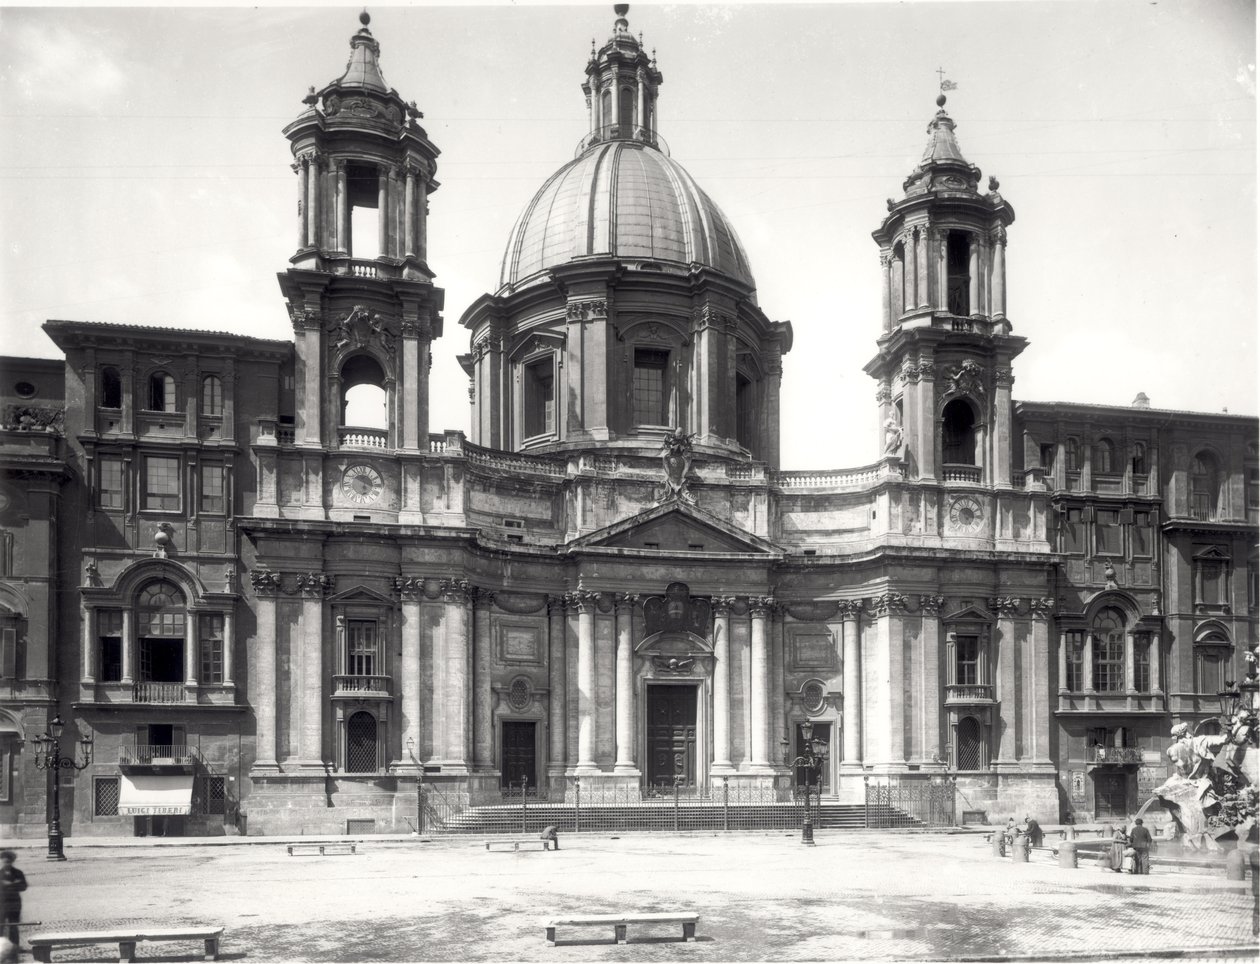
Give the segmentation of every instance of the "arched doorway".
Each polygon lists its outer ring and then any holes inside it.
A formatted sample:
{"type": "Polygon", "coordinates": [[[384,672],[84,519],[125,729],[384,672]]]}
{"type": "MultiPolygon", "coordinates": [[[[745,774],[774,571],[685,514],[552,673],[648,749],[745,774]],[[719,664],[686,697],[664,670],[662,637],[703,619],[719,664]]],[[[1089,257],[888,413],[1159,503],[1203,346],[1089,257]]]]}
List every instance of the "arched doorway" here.
{"type": "Polygon", "coordinates": [[[347,773],[368,773],[378,771],[378,761],[377,721],[369,712],[361,711],[353,714],[346,723],[346,762],[345,769],[347,773]]]}

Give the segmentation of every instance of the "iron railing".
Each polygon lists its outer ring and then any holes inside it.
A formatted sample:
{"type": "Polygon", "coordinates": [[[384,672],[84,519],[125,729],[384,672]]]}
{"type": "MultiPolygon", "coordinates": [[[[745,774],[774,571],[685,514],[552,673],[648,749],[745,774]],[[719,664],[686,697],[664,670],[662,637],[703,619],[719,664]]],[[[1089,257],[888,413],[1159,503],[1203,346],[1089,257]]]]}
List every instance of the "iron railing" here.
{"type": "Polygon", "coordinates": [[[956,786],[953,780],[938,782],[931,780],[872,782],[868,780],[865,787],[866,815],[867,827],[873,829],[916,827],[943,827],[954,826],[956,822],[956,786]]]}

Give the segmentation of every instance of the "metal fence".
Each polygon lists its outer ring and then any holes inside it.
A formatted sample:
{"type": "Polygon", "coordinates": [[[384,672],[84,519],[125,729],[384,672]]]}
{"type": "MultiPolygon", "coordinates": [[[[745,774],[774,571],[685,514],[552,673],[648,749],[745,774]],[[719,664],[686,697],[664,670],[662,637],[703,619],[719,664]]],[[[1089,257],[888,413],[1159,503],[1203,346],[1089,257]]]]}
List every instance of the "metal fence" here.
{"type": "Polygon", "coordinates": [[[868,828],[877,829],[918,826],[927,827],[943,827],[954,826],[956,821],[955,798],[955,786],[953,781],[938,783],[927,780],[893,781],[883,783],[867,782],[865,786],[866,824],[868,828]]]}

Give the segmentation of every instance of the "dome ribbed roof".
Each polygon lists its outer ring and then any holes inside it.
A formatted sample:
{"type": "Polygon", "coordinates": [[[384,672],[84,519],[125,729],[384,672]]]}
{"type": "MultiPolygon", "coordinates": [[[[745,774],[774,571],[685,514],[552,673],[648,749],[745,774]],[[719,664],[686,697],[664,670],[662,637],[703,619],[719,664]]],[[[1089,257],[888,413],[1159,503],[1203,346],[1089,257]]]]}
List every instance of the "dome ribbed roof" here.
{"type": "Polygon", "coordinates": [[[523,212],[509,238],[501,274],[501,285],[513,285],[540,271],[579,257],[599,255],[707,265],[750,286],[755,285],[746,253],[725,215],[681,166],[659,150],[631,140],[611,140],[592,147],[550,177],[523,212]]]}

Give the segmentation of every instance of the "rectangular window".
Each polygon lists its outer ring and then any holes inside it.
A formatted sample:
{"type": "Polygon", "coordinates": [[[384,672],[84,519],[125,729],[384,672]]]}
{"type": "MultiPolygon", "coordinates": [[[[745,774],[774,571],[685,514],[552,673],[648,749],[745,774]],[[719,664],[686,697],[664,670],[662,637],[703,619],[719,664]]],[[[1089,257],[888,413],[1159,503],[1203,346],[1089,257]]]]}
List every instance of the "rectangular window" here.
{"type": "Polygon", "coordinates": [[[525,366],[524,405],[524,434],[526,438],[548,434],[555,432],[555,411],[554,370],[552,358],[548,357],[525,366]]]}
{"type": "Polygon", "coordinates": [[[667,420],[665,409],[665,377],[669,359],[669,351],[649,349],[635,349],[633,396],[635,423],[639,425],[665,425],[667,420]]]}
{"type": "Polygon", "coordinates": [[[1203,694],[1215,694],[1224,691],[1229,668],[1228,649],[1224,647],[1197,647],[1195,655],[1196,692],[1203,694]]]}
{"type": "Polygon", "coordinates": [[[96,615],[97,623],[99,680],[103,682],[117,682],[122,680],[122,647],[123,627],[122,612],[118,610],[98,610],[96,615]]]}
{"type": "Polygon", "coordinates": [[[225,492],[224,465],[215,463],[202,463],[201,468],[201,480],[200,511],[205,513],[222,514],[225,509],[225,492]]]}
{"type": "Polygon", "coordinates": [[[171,457],[147,456],[145,460],[145,486],[144,509],[149,510],[178,510],[180,506],[179,492],[180,488],[180,459],[171,457]]]}
{"type": "Polygon", "coordinates": [[[1249,611],[1254,612],[1260,607],[1260,560],[1254,551],[1248,560],[1246,573],[1247,583],[1247,603],[1249,611]]]}
{"type": "Polygon", "coordinates": [[[1056,447],[1055,444],[1040,444],[1040,465],[1042,469],[1047,476],[1052,475],[1054,468],[1056,447]]]}
{"type": "Polygon", "coordinates": [[[1124,641],[1122,632],[1100,632],[1093,635],[1094,683],[1095,690],[1099,692],[1118,692],[1124,689],[1124,641]]]}
{"type": "Polygon", "coordinates": [[[203,614],[199,617],[198,634],[200,649],[201,677],[199,681],[203,684],[223,684],[224,632],[224,617],[220,614],[203,614]]]}
{"type": "Polygon", "coordinates": [[[18,635],[16,619],[10,618],[0,622],[0,679],[12,680],[17,679],[17,663],[18,635]]]}
{"type": "Polygon", "coordinates": [[[104,508],[111,508],[120,509],[125,507],[124,500],[123,463],[121,459],[113,457],[102,457],[100,464],[99,507],[104,508]]]}
{"type": "Polygon", "coordinates": [[[1122,554],[1122,530],[1120,524],[1120,514],[1118,510],[1106,509],[1099,509],[1096,513],[1096,523],[1095,527],[1096,541],[1096,554],[1103,555],[1118,556],[1122,554]]]}
{"type": "Polygon", "coordinates": [[[119,777],[93,777],[93,812],[95,816],[118,816],[120,781],[119,777]]]}
{"type": "Polygon", "coordinates": [[[1225,564],[1221,561],[1213,559],[1205,559],[1196,561],[1197,573],[1197,595],[1196,602],[1202,605],[1217,606],[1224,605],[1226,601],[1227,582],[1225,572],[1225,564]]]}
{"type": "Polygon", "coordinates": [[[352,675],[368,676],[377,674],[377,626],[374,620],[349,620],[347,626],[347,674],[352,675]]]}
{"type": "Polygon", "coordinates": [[[1084,663],[1083,659],[1084,647],[1084,633],[1079,630],[1065,633],[1065,643],[1067,650],[1066,666],[1067,672],[1067,678],[1064,685],[1071,692],[1081,692],[1084,688],[1084,663]]]}
{"type": "Polygon", "coordinates": [[[1152,555],[1153,549],[1153,534],[1151,512],[1138,511],[1134,513],[1132,530],[1132,551],[1134,556],[1141,556],[1148,557],[1152,555]]]}
{"type": "Polygon", "coordinates": [[[979,641],[977,636],[957,636],[955,644],[956,683],[964,685],[974,685],[981,682],[978,675],[979,667],[979,641]]]}
{"type": "Polygon", "coordinates": [[[1079,554],[1084,552],[1084,533],[1083,512],[1081,508],[1066,508],[1062,514],[1063,525],[1062,530],[1062,551],[1068,553],[1079,554]]]}
{"type": "Polygon", "coordinates": [[[1076,439],[1068,439],[1064,445],[1066,469],[1069,472],[1076,472],[1080,470],[1079,459],[1079,448],[1076,439]]]}
{"type": "Polygon", "coordinates": [[[1260,518],[1260,468],[1254,467],[1247,467],[1247,489],[1246,498],[1247,520],[1254,523],[1260,518]]]}
{"type": "Polygon", "coordinates": [[[13,774],[16,738],[16,734],[3,732],[0,736],[0,803],[12,803],[13,774]]]}
{"type": "Polygon", "coordinates": [[[1151,691],[1151,646],[1152,638],[1150,633],[1136,633],[1134,639],[1134,687],[1136,691],[1145,693],[1151,691]]]}

